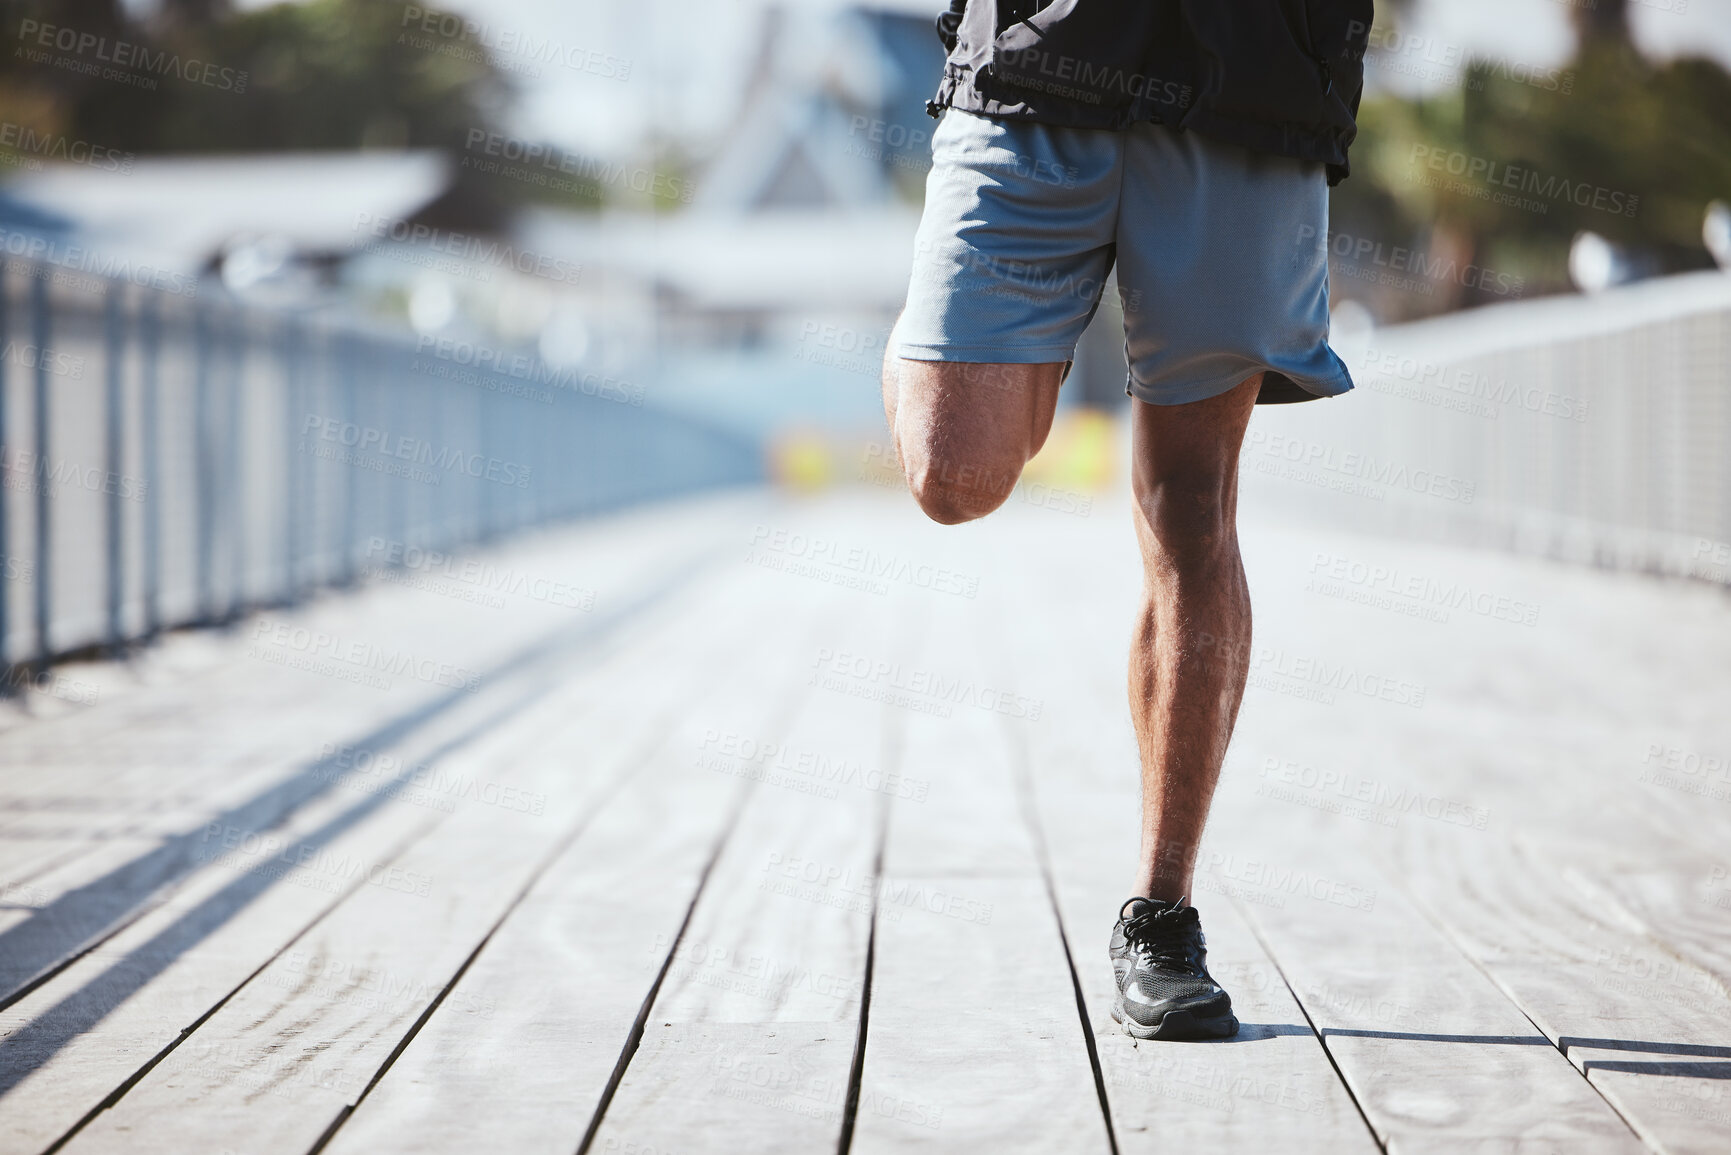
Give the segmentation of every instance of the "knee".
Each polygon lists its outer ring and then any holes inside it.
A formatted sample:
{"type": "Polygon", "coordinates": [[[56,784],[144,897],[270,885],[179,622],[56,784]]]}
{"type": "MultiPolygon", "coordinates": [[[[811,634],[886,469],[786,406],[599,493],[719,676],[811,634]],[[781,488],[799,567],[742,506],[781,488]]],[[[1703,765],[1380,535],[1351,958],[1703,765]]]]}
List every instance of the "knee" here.
{"type": "Polygon", "coordinates": [[[1000,507],[1009,496],[1019,475],[1021,463],[974,461],[962,463],[927,458],[921,461],[908,463],[907,478],[909,488],[919,506],[934,521],[947,526],[978,519],[1000,507]]]}
{"type": "Polygon", "coordinates": [[[1232,501],[1223,484],[1216,478],[1171,478],[1137,484],[1135,495],[1142,525],[1145,551],[1151,569],[1185,575],[1209,571],[1236,556],[1236,536],[1232,501]]]}

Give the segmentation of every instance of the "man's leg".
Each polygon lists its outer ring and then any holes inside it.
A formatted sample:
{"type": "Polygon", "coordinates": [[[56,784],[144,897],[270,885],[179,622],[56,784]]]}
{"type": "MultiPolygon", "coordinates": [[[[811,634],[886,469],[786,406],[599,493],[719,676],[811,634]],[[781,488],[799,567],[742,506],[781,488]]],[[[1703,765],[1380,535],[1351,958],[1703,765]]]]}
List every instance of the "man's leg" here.
{"type": "Polygon", "coordinates": [[[892,355],[884,363],[883,394],[887,422],[911,492],[928,517],[943,524],[954,524],[982,517],[1006,501],[1024,465],[1042,446],[1050,430],[1065,364],[1000,364],[906,360],[892,355]]]}
{"type": "Polygon", "coordinates": [[[1134,518],[1146,577],[1129,662],[1129,698],[1142,764],[1142,822],[1140,862],[1131,894],[1170,902],[1191,894],[1197,848],[1246,682],[1251,631],[1251,608],[1236,535],[1237,467],[1241,444],[1262,380],[1259,373],[1228,392],[1203,401],[1166,407],[1132,400],[1134,518]]]}

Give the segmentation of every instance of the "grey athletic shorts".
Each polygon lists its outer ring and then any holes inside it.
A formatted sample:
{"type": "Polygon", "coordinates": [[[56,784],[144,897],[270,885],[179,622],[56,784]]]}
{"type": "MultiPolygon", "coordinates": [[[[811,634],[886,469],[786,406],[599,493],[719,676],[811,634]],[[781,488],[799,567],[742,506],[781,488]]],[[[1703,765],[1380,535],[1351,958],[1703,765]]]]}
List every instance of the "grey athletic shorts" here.
{"type": "Polygon", "coordinates": [[[1131,396],[1158,405],[1184,404],[1223,393],[1260,370],[1282,375],[1300,389],[1275,381],[1297,399],[1342,394],[1353,387],[1346,367],[1328,346],[1327,188],[1323,165],[1264,154],[1143,123],[1123,131],[1083,130],[987,118],[950,109],[932,136],[933,158],[906,309],[891,339],[897,356],[914,360],[1017,363],[1069,362],[1115,264],[1123,314],[1131,396]]]}

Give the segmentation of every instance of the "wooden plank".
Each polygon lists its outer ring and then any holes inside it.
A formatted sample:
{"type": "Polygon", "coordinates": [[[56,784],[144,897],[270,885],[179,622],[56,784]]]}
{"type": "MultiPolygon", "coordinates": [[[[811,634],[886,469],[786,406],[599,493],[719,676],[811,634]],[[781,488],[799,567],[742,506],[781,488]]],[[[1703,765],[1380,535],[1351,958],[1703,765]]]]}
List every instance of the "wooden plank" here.
{"type": "Polygon", "coordinates": [[[1452,743],[1440,733],[1402,779],[1452,797],[1472,797],[1503,818],[1497,830],[1481,831],[1419,821],[1401,840],[1384,839],[1377,848],[1461,945],[1657,1150],[1710,1152],[1723,1143],[1725,1080],[1731,1058],[1731,954],[1724,945],[1724,912],[1712,902],[1715,859],[1680,836],[1684,823],[1657,829],[1621,773],[1594,770],[1591,759],[1553,759],[1535,765],[1513,745],[1519,773],[1500,772],[1479,760],[1439,767],[1452,743]]]}
{"type": "MultiPolygon", "coordinates": [[[[80,951],[100,941],[179,886],[197,866],[198,827],[177,834],[98,879],[56,896],[33,917],[0,932],[0,997],[10,996],[80,951]]],[[[382,747],[413,730],[428,737],[461,732],[494,709],[516,709],[520,700],[532,700],[545,690],[546,663],[571,645],[592,643],[626,627],[636,609],[690,575],[689,566],[643,583],[609,616],[546,632],[500,660],[475,686],[463,684],[410,700],[409,709],[349,742],[371,750],[382,747]]],[[[235,783],[215,799],[222,808],[209,814],[199,827],[212,823],[261,830],[274,826],[299,807],[336,789],[330,756],[301,766],[259,792],[251,782],[235,783]]],[[[320,710],[321,723],[336,727],[335,736],[346,737],[353,711],[320,710]]],[[[471,621],[468,632],[479,637],[490,633],[471,621]]],[[[326,622],[336,637],[347,636],[339,624],[326,622]]],[[[501,642],[489,636],[486,651],[497,651],[501,642]]],[[[287,671],[301,677],[318,678],[315,674],[287,671]]]]}
{"type": "Polygon", "coordinates": [[[902,918],[879,920],[868,1033],[853,1152],[986,1150],[1012,1152],[1107,1151],[1109,1144],[1079,1019],[1072,982],[1044,884],[1035,877],[979,876],[912,877],[887,874],[882,885],[890,903],[906,905],[902,918]]]}
{"type": "MultiPolygon", "coordinates": [[[[1306,805],[1335,805],[1354,792],[1398,800],[1369,806],[1398,828],[1338,821],[1347,841],[1366,847],[1420,897],[1433,918],[1657,1150],[1715,1150],[1722,1142],[1731,1023],[1725,994],[1731,963],[1710,886],[1730,826],[1715,808],[1652,784],[1669,751],[1702,753],[1731,746],[1716,693],[1731,632],[1722,604],[1680,590],[1501,558],[1378,544],[1349,547],[1367,560],[1457,588],[1496,592],[1543,609],[1536,628],[1518,628],[1456,615],[1438,647],[1435,626],[1378,612],[1375,631],[1343,621],[1316,622],[1338,655],[1368,661],[1369,648],[1402,649],[1423,660],[1415,675],[1432,686],[1427,708],[1396,727],[1303,728],[1297,743],[1306,772],[1326,771],[1344,786],[1288,790],[1306,805]],[[1401,805],[1402,798],[1422,798],[1434,813],[1401,805]],[[1665,639],[1663,662],[1652,659],[1655,638],[1665,639]]],[[[1284,747],[1264,744],[1263,756],[1294,754],[1291,729],[1284,747]]]]}
{"type": "Polygon", "coordinates": [[[1499,837],[1459,845],[1472,831],[1416,830],[1400,854],[1408,881],[1459,944],[1593,1083],[1655,1151],[1712,1153],[1723,1149],[1727,1132],[1727,1077],[1731,1075],[1731,1001],[1720,978],[1654,939],[1595,888],[1578,886],[1570,864],[1547,860],[1543,850],[1499,837]]]}
{"type": "MultiPolygon", "coordinates": [[[[892,803],[875,945],[870,1013],[852,1150],[857,1153],[922,1150],[1106,1151],[1110,1146],[1058,923],[1017,804],[1010,754],[996,713],[963,694],[947,718],[908,710],[903,773],[932,784],[926,804],[892,803]]],[[[978,628],[995,625],[960,608],[932,618],[924,632],[931,644],[913,659],[926,668],[1013,694],[1020,692],[978,658],[978,628]]]]}
{"type": "MultiPolygon", "coordinates": [[[[250,796],[313,756],[317,747],[303,741],[299,718],[317,714],[324,735],[364,735],[419,703],[436,698],[439,688],[407,679],[386,695],[247,657],[255,642],[251,623],[232,634],[175,634],[140,657],[138,689],[71,718],[47,720],[0,734],[0,762],[20,768],[33,765],[53,771],[10,776],[5,799],[105,806],[133,798],[141,808],[174,798],[193,805],[192,825],[208,815],[211,795],[250,796]]],[[[499,607],[395,582],[265,615],[261,621],[281,621],[345,640],[365,640],[384,650],[420,652],[427,644],[426,620],[438,621],[436,656],[451,665],[483,670],[555,630],[602,621],[637,600],[653,578],[725,536],[756,501],[732,498],[609,517],[532,538],[484,556],[485,574],[553,579],[594,593],[592,613],[518,596],[499,607]]],[[[440,575],[432,571],[420,585],[472,586],[440,575]]]]}
{"type": "Polygon", "coordinates": [[[665,730],[664,717],[642,705],[684,706],[683,686],[676,684],[669,703],[664,662],[609,687],[610,706],[562,740],[550,738],[535,756],[509,758],[488,768],[498,781],[548,798],[546,816],[527,823],[522,815],[494,806],[455,814],[391,864],[406,877],[432,879],[423,896],[370,887],[353,895],[297,942],[295,955],[278,957],[106,1112],[75,1136],[66,1150],[174,1151],[232,1141],[243,1134],[252,1150],[305,1151],[343,1115],[548,861],[592,802],[569,788],[574,760],[591,783],[640,760],[643,741],[665,730]]]}
{"type": "MultiPolygon", "coordinates": [[[[697,1150],[705,1147],[783,1153],[835,1148],[841,1135],[864,985],[883,805],[890,795],[862,788],[882,767],[882,705],[806,687],[798,717],[747,725],[750,713],[722,714],[706,730],[721,736],[710,746],[725,768],[750,776],[751,796],[711,873],[650,1013],[642,1041],[595,1136],[595,1150],[697,1150]]],[[[825,646],[854,648],[882,632],[883,609],[850,590],[831,597],[836,611],[819,636],[825,646]]],[[[809,643],[793,657],[804,681],[810,668],[809,643]]]]}
{"type": "Polygon", "coordinates": [[[54,834],[46,836],[24,837],[0,836],[0,902],[9,904],[17,900],[12,893],[37,875],[86,850],[88,839],[72,835],[54,834]]]}
{"type": "MultiPolygon", "coordinates": [[[[1232,902],[1203,893],[1192,898],[1205,918],[1211,974],[1231,993],[1241,1026],[1235,1040],[1203,1043],[1139,1041],[1125,1035],[1110,1013],[1117,986],[1105,948],[1135,864],[1139,835],[1139,757],[1120,680],[1126,658],[1121,644],[1107,648],[1098,641],[1130,630],[1139,576],[1133,555],[1093,565],[1084,588],[1052,602],[1049,612],[1027,615],[1020,629],[995,635],[1007,668],[1047,702],[1041,722],[1007,721],[1024,769],[1024,805],[1041,835],[1092,1029],[1119,1151],[1129,1153],[1186,1149],[1262,1153],[1277,1134],[1282,1152],[1375,1152],[1377,1144],[1281,976],[1232,902]],[[1083,606],[1104,615],[1088,626],[1083,606]]],[[[1010,567],[1009,603],[1024,606],[1047,604],[1036,578],[1050,571],[1010,567]]]]}
{"type": "Polygon", "coordinates": [[[157,839],[120,837],[90,845],[40,864],[42,868],[8,889],[6,905],[0,912],[0,942],[13,935],[12,941],[25,940],[25,946],[12,948],[22,954],[32,942],[42,941],[41,958],[30,958],[30,970],[15,965],[15,954],[0,958],[0,989],[8,997],[47,968],[67,957],[99,934],[108,924],[88,925],[57,918],[52,925],[35,926],[35,935],[28,931],[64,894],[93,885],[160,845],[157,839]]]}
{"type": "MultiPolygon", "coordinates": [[[[626,664],[579,672],[560,691],[497,731],[477,733],[478,749],[445,753],[435,765],[452,788],[423,802],[407,791],[389,796],[389,804],[356,823],[355,816],[379,796],[369,781],[361,793],[339,790],[296,812],[277,837],[290,848],[282,871],[273,853],[216,860],[179,894],[0,1016],[2,1068],[31,1071],[18,1093],[0,1100],[0,1136],[12,1136],[21,1149],[37,1150],[60,1137],[93,1106],[135,1074],[141,1062],[176,1042],[181,1034],[336,903],[370,880],[380,886],[408,876],[390,870],[402,847],[453,811],[527,804],[529,817],[545,811],[547,799],[493,790],[492,763],[523,763],[535,746],[560,745],[560,732],[629,703],[623,675],[661,671],[666,642],[639,646],[626,664]],[[296,842],[313,852],[304,864],[296,842]]],[[[376,752],[409,769],[430,749],[423,736],[376,752]]],[[[339,997],[357,997],[315,974],[311,984],[339,997]]],[[[565,796],[584,787],[566,771],[560,785],[565,796]]],[[[675,638],[693,622],[677,617],[666,624],[675,638]]],[[[287,970],[274,973],[301,984],[291,954],[287,970]]]]}
{"type": "Polygon", "coordinates": [[[1375,1151],[1373,1138],[1281,976],[1233,903],[1210,893],[1196,896],[1208,939],[1211,974],[1231,993],[1241,1028],[1235,1040],[1201,1044],[1133,1040],[1110,1017],[1116,984],[1105,951],[1109,929],[1124,898],[1124,871],[1136,852],[1136,800],[1118,791],[1092,790],[1066,775],[1040,783],[1036,812],[1048,833],[1062,911],[1090,1014],[1120,1152],[1154,1151],[1205,1146],[1209,1151],[1263,1152],[1271,1134],[1279,1134],[1283,1152],[1375,1151]]]}
{"type": "Polygon", "coordinates": [[[284,831],[289,863],[275,864],[246,856],[202,872],[193,884],[0,1015],[0,1151],[35,1152],[48,1148],[225,998],[264,963],[291,947],[300,932],[357,889],[367,887],[369,874],[388,880],[390,863],[435,820],[399,806],[327,842],[302,840],[317,827],[284,831]],[[318,849],[306,865],[291,864],[302,846],[318,849]],[[345,865],[366,864],[353,873],[345,865]]]}
{"type": "MultiPolygon", "coordinates": [[[[1508,634],[1492,644],[1505,650],[1499,665],[1474,645],[1438,646],[1410,634],[1418,625],[1395,614],[1372,630],[1294,600],[1295,583],[1271,588],[1265,576],[1259,591],[1259,646],[1341,669],[1370,671],[1425,687],[1422,709],[1400,709],[1361,693],[1313,703],[1290,693],[1247,698],[1207,848],[1209,886],[1232,894],[1263,936],[1380,1138],[1394,1148],[1451,1150],[1468,1144],[1524,1144],[1565,1149],[1640,1150],[1636,1135],[1517,1007],[1357,849],[1402,836],[1383,823],[1415,823],[1403,803],[1383,804],[1403,786],[1397,769],[1405,753],[1437,744],[1441,730],[1453,731],[1453,758],[1482,760],[1481,733],[1452,711],[1454,693],[1477,698],[1473,671],[1490,669],[1519,681],[1514,662],[1528,641],[1508,634]],[[1285,778],[1288,764],[1361,771],[1370,801],[1345,800],[1285,778]]],[[[1431,783],[1424,792],[1454,797],[1431,783]]]]}
{"type": "MultiPolygon", "coordinates": [[[[1320,817],[1264,825],[1251,837],[1218,837],[1210,841],[1210,873],[1259,930],[1377,1134],[1391,1149],[1450,1150],[1473,1144],[1521,1144],[1573,1150],[1638,1151],[1644,1148],[1626,1124],[1506,996],[1385,877],[1343,844],[1337,821],[1320,817]]],[[[1234,797],[1220,807],[1222,827],[1254,811],[1234,797]]]]}
{"type": "MultiPolygon", "coordinates": [[[[418,884],[407,896],[369,887],[354,894],[300,940],[294,952],[278,957],[112,1107],[76,1135],[67,1150],[178,1150],[219,1144],[244,1134],[261,1150],[305,1150],[353,1102],[399,1041],[442,990],[553,846],[552,831],[527,827],[515,814],[472,814],[451,819],[392,863],[399,877],[418,884]]],[[[552,775],[503,770],[509,783],[530,791],[557,785],[552,775]]],[[[553,830],[576,817],[569,802],[548,807],[553,830]]]]}
{"type": "Polygon", "coordinates": [[[334,1136],[327,1151],[376,1151],[381,1144],[406,1144],[427,1152],[476,1150],[477,1145],[524,1151],[572,1151],[587,1130],[691,908],[696,892],[747,781],[715,771],[705,750],[718,744],[706,736],[723,722],[758,728],[783,706],[789,686],[784,640],[809,623],[809,608],[763,606],[759,616],[743,611],[752,605],[734,583],[717,592],[717,603],[732,606],[733,641],[720,652],[689,651],[674,663],[705,674],[725,666],[731,675],[667,728],[667,741],[595,818],[504,922],[451,994],[465,1005],[488,1008],[484,1016],[439,1011],[334,1136]]]}

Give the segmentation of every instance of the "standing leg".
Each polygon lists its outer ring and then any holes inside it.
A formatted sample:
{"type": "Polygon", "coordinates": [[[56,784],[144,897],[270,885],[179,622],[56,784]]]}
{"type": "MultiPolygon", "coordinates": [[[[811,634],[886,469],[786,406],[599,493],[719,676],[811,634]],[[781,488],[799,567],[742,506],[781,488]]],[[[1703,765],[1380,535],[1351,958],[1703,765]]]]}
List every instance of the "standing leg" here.
{"type": "Polygon", "coordinates": [[[1132,894],[1171,902],[1190,894],[1199,842],[1245,686],[1251,636],[1251,608],[1236,535],[1237,467],[1241,444],[1261,382],[1260,373],[1225,393],[1200,402],[1165,407],[1133,400],[1133,512],[1146,578],[1129,661],[1129,697],[1142,765],[1142,820],[1140,860],[1132,894]]]}

